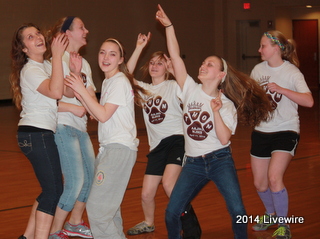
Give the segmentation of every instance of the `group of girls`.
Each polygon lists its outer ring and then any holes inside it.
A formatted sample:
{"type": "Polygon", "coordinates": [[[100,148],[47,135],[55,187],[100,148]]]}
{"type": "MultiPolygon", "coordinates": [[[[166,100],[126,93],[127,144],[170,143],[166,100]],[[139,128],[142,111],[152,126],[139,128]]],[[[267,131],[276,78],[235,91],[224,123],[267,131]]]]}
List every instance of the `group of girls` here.
{"type": "MultiPolygon", "coordinates": [[[[150,151],[142,189],[142,206],[144,214],[144,221],[129,229],[128,234],[132,235],[154,231],[155,194],[161,180],[169,201],[165,218],[169,238],[182,238],[181,216],[193,199],[209,181],[213,181],[224,198],[231,217],[234,238],[247,238],[247,224],[236,224],[237,216],[246,214],[242,199],[239,183],[231,152],[230,138],[235,132],[237,121],[255,127],[252,136],[251,159],[255,186],[266,208],[266,217],[286,217],[288,212],[288,195],[283,183],[284,172],[294,154],[299,138],[299,123],[297,105],[309,107],[313,106],[313,98],[298,67],[294,45],[276,31],[267,32],[262,36],[259,50],[263,62],[257,65],[252,72],[252,78],[236,70],[220,56],[208,56],[200,66],[198,78],[202,84],[196,83],[188,74],[180,53],[173,24],[159,4],[156,18],[165,28],[169,57],[162,52],[155,52],[143,68],[145,74],[150,76],[152,83],[148,84],[134,79],[133,73],[140,54],[151,36],[139,34],[135,51],[126,65],[124,47],[117,39],[109,38],[102,43],[98,55],[98,63],[105,76],[102,86],[100,104],[95,96],[95,88],[88,62],[79,55],[79,49],[85,45],[88,32],[80,18],[68,17],[59,20],[49,33],[47,42],[36,25],[30,24],[22,25],[14,34],[12,45],[12,67],[11,82],[15,104],[21,110],[21,118],[18,125],[18,146],[30,161],[42,189],[33,206],[26,230],[20,239],[65,238],[76,236],[87,238],[125,238],[120,207],[137,155],[138,141],[136,134],[134,104],[142,106],[147,129],[150,151]],[[99,152],[96,159],[90,138],[86,131],[87,113],[98,122],[99,152]],[[82,215],[86,208],[91,229],[83,222],[82,215]]],[[[291,238],[289,225],[280,225],[274,234],[279,238],[291,238]]],[[[269,226],[262,221],[253,226],[253,230],[266,230],[269,226]]]]}

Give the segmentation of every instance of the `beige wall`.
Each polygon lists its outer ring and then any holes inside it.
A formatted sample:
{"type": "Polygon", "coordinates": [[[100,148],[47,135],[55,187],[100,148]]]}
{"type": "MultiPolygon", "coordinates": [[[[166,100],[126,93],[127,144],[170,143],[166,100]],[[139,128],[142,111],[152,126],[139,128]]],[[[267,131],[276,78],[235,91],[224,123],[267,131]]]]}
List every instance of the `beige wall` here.
{"type": "MultiPolygon", "coordinates": [[[[287,31],[290,18],[297,15],[299,10],[280,15],[284,18],[275,22],[279,7],[302,5],[307,2],[315,4],[319,0],[291,0],[273,1],[257,0],[251,1],[252,8],[248,12],[242,9],[243,0],[119,0],[114,1],[106,0],[28,0],[13,1],[0,0],[0,20],[1,24],[0,39],[0,99],[10,99],[11,97],[8,79],[10,72],[10,55],[11,39],[14,31],[21,24],[27,22],[33,22],[39,25],[42,29],[53,24],[60,17],[74,15],[81,18],[90,32],[88,39],[89,43],[81,53],[91,64],[95,83],[99,92],[103,76],[97,65],[97,53],[102,41],[109,37],[115,37],[124,43],[128,57],[133,52],[136,38],[139,32],[147,33],[149,30],[152,34],[152,40],[143,55],[138,67],[144,63],[152,52],[159,50],[166,51],[164,34],[163,30],[155,20],[155,15],[157,3],[161,4],[168,14],[174,24],[180,44],[181,52],[185,57],[187,68],[191,76],[196,77],[198,68],[205,57],[214,54],[221,55],[234,65],[237,61],[236,38],[236,20],[260,20],[263,26],[267,31],[267,23],[270,19],[280,28],[287,31]]],[[[319,17],[319,11],[315,15],[319,17]]]]}

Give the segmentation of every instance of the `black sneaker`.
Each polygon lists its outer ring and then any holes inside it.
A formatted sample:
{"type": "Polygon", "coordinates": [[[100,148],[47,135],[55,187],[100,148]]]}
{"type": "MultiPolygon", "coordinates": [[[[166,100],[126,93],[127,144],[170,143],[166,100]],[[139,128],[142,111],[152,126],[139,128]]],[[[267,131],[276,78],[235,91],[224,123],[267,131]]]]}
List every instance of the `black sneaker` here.
{"type": "Polygon", "coordinates": [[[201,237],[202,231],[199,222],[192,206],[189,203],[186,208],[184,212],[182,214],[180,218],[182,223],[182,228],[183,232],[182,237],[184,239],[200,239],[201,237]]]}

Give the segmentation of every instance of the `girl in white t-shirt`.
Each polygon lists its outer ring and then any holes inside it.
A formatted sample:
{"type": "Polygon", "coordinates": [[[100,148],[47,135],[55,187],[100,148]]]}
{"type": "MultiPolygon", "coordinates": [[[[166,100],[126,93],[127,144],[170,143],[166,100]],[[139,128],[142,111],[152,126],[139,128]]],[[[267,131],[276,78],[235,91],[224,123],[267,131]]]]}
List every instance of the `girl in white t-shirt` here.
{"type": "MultiPolygon", "coordinates": [[[[63,193],[60,198],[51,230],[49,239],[62,238],[66,238],[65,233],[69,236],[78,236],[86,238],[92,238],[91,230],[82,218],[93,180],[94,170],[94,162],[95,156],[93,146],[89,135],[87,132],[87,112],[85,108],[77,98],[73,94],[73,97],[64,97],[59,101],[57,130],[55,134],[55,140],[58,147],[60,157],[61,167],[64,179],[64,188],[63,193]],[[70,211],[71,212],[67,223],[65,221],[70,211]]],[[[64,32],[68,38],[69,43],[63,57],[64,76],[69,75],[70,71],[78,75],[81,75],[86,89],[93,99],[97,101],[95,94],[95,86],[92,79],[91,69],[89,63],[83,58],[78,53],[81,48],[87,44],[86,36],[87,38],[88,31],[80,18],[72,16],[60,18],[48,33],[49,42],[52,37],[61,32],[64,32]]]]}
{"type": "Polygon", "coordinates": [[[57,100],[61,98],[64,92],[64,81],[62,65],[62,55],[68,43],[68,41],[64,34],[59,34],[53,41],[51,45],[53,55],[52,58],[52,71],[48,71],[50,63],[44,59],[44,54],[47,50],[45,40],[38,27],[33,24],[25,24],[18,28],[13,37],[11,54],[12,56],[12,73],[10,78],[13,94],[13,99],[18,109],[22,109],[20,116],[17,139],[20,149],[24,153],[31,163],[42,190],[33,205],[27,227],[24,233],[19,239],[34,238],[48,238],[49,232],[58,201],[63,190],[62,177],[58,151],[54,139],[54,133],[56,129],[57,121],[57,100]]]}
{"type": "MultiPolygon", "coordinates": [[[[267,31],[261,38],[259,51],[261,55],[262,62],[255,66],[251,74],[252,78],[259,82],[263,87],[269,98],[274,111],[272,120],[260,123],[252,133],[251,160],[251,166],[254,178],[254,184],[257,190],[259,196],[265,207],[266,214],[260,218],[260,222],[253,226],[253,230],[258,231],[265,230],[276,223],[269,219],[273,217],[283,218],[287,216],[288,212],[288,194],[283,181],[284,174],[293,156],[294,156],[299,139],[299,124],[298,105],[309,107],[313,106],[313,98],[302,74],[298,69],[299,63],[295,47],[294,42],[286,39],[284,35],[278,31],[267,31]]],[[[278,238],[291,238],[291,233],[288,225],[280,224],[274,235],[278,238]]]]}
{"type": "Polygon", "coordinates": [[[181,97],[183,102],[183,124],[185,140],[186,162],[172,192],[166,211],[166,224],[168,232],[168,238],[173,239],[181,238],[181,227],[180,216],[184,209],[208,182],[213,181],[226,201],[226,205],[232,220],[232,227],[234,234],[234,238],[243,239],[247,238],[247,223],[237,223],[238,219],[246,214],[242,199],[240,188],[230,146],[230,136],[235,133],[237,118],[250,125],[258,124],[269,117],[270,105],[261,88],[255,81],[248,76],[235,70],[222,58],[215,56],[210,56],[205,59],[200,67],[198,77],[201,84],[196,83],[187,73],[184,63],[180,55],[179,47],[173,25],[159,4],[156,17],[166,29],[167,46],[173,66],[176,79],[182,91],[181,97]]]}
{"type": "MultiPolygon", "coordinates": [[[[141,69],[143,78],[150,78],[153,83],[147,83],[135,80],[135,84],[139,85],[147,91],[147,94],[141,94],[144,100],[141,104],[144,120],[146,126],[150,150],[148,156],[148,161],[143,181],[141,197],[142,208],[144,213],[144,220],[128,230],[127,234],[134,235],[154,231],[155,196],[159,185],[161,181],[166,195],[170,197],[174,185],[181,171],[181,167],[184,155],[184,141],[182,125],[182,103],[178,96],[180,89],[172,73],[172,67],[169,60],[163,52],[157,51],[152,54],[150,58],[141,69]]],[[[147,44],[150,38],[150,32],[147,36],[139,33],[135,49],[127,64],[129,71],[133,72],[143,49],[147,44]]],[[[190,214],[194,211],[190,208],[188,212],[190,214]]],[[[186,231],[184,235],[188,235],[186,231]]]]}
{"type": "Polygon", "coordinates": [[[124,51],[123,47],[119,41],[110,37],[101,46],[98,57],[99,66],[105,75],[105,79],[102,84],[100,104],[93,99],[83,85],[82,78],[72,73],[66,79],[68,85],[74,90],[76,95],[91,115],[99,121],[98,130],[98,137],[100,145],[99,152],[95,164],[95,176],[90,195],[87,204],[87,211],[92,232],[95,239],[116,238],[125,238],[122,222],[120,207],[132,170],[136,160],[138,141],[136,137],[136,128],[134,112],[134,100],[140,101],[141,97],[137,91],[138,89],[144,92],[142,88],[134,85],[133,81],[133,77],[128,71],[124,59],[124,51]]]}

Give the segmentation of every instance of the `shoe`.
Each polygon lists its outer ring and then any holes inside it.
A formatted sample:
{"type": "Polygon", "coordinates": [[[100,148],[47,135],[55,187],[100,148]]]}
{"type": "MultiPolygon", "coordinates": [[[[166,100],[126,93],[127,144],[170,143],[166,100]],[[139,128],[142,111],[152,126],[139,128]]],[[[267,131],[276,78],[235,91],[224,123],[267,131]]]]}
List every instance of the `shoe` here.
{"type": "Polygon", "coordinates": [[[153,232],[155,230],[155,226],[154,225],[150,226],[147,225],[145,221],[142,222],[129,229],[127,232],[128,235],[137,235],[139,234],[153,232]]]}
{"type": "Polygon", "coordinates": [[[279,225],[278,229],[273,233],[272,237],[275,237],[276,235],[276,239],[289,239],[291,238],[291,234],[290,227],[287,225],[279,225]]]}
{"type": "Polygon", "coordinates": [[[273,222],[276,221],[271,219],[276,217],[275,215],[271,215],[267,213],[264,214],[266,215],[264,215],[259,218],[259,222],[253,226],[252,225],[252,230],[257,231],[262,231],[266,230],[271,226],[275,225],[277,223],[273,222]]]}
{"type": "Polygon", "coordinates": [[[17,239],[28,239],[23,235],[22,235],[17,239]]]}
{"type": "Polygon", "coordinates": [[[69,239],[69,237],[61,230],[59,231],[58,231],[54,233],[49,235],[48,239],[69,239]]]}
{"type": "Polygon", "coordinates": [[[64,226],[64,227],[63,231],[69,236],[76,236],[84,238],[93,238],[92,232],[91,231],[88,225],[84,222],[81,223],[76,225],[71,224],[68,222],[66,222],[64,226]]]}

